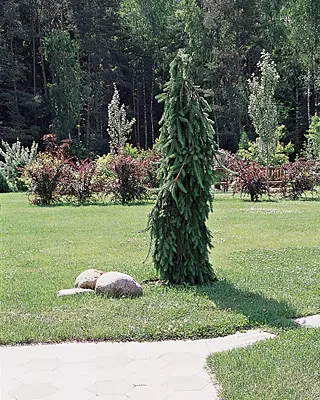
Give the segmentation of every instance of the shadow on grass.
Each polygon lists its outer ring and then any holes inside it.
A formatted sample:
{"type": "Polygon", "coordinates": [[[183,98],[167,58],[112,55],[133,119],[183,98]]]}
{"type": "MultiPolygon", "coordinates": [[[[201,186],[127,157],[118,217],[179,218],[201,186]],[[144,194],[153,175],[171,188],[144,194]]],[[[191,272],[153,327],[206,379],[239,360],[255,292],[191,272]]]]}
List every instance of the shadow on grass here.
{"type": "Polygon", "coordinates": [[[221,279],[209,286],[197,286],[196,290],[198,294],[207,296],[211,300],[213,301],[218,308],[230,310],[243,314],[248,318],[251,325],[261,326],[262,325],[266,325],[278,328],[296,328],[297,326],[292,319],[296,314],[295,309],[290,306],[289,304],[282,300],[279,301],[275,299],[266,297],[258,293],[242,290],[236,287],[231,283],[224,279],[221,279]]]}

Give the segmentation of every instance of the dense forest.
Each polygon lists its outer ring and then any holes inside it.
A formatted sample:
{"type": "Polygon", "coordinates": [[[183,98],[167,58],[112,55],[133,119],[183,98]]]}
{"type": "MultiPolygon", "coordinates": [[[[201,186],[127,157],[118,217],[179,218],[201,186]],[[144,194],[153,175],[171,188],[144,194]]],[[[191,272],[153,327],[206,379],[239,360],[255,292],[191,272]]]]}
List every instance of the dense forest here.
{"type": "Polygon", "coordinates": [[[169,65],[179,48],[185,48],[192,59],[191,72],[194,82],[201,87],[211,106],[217,142],[221,148],[236,150],[242,132],[246,131],[252,140],[255,136],[252,122],[248,115],[249,77],[258,72],[257,65],[263,48],[270,53],[280,76],[276,92],[279,122],[287,127],[285,141],[294,143],[296,152],[301,149],[311,118],[320,107],[320,0],[64,0],[0,0],[0,138],[12,143],[18,136],[24,145],[30,145],[33,140],[38,141],[45,133],[55,133],[60,140],[70,138],[82,148],[105,154],[109,149],[107,129],[108,108],[116,83],[122,103],[126,105],[128,117],[135,119],[130,142],[142,148],[151,148],[158,134],[158,123],[163,110],[155,98],[168,79],[169,65]]]}

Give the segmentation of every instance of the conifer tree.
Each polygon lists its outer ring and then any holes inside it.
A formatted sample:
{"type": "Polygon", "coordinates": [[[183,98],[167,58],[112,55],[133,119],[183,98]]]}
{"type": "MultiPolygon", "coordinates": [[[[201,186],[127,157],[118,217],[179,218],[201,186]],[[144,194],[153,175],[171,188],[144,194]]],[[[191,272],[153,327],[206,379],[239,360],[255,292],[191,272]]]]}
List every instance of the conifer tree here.
{"type": "Polygon", "coordinates": [[[109,135],[110,141],[110,150],[113,154],[119,147],[124,146],[132,130],[132,127],[135,122],[135,117],[130,122],[127,118],[124,104],[120,105],[120,99],[119,92],[115,83],[114,84],[114,93],[111,101],[108,106],[108,126],[107,131],[109,135]]]}
{"type": "Polygon", "coordinates": [[[159,147],[163,157],[159,171],[160,187],[155,205],[149,217],[149,224],[153,246],[153,259],[156,268],[159,272],[162,279],[174,284],[205,284],[215,281],[215,276],[209,261],[209,249],[211,245],[211,234],[206,226],[206,221],[212,205],[211,189],[214,177],[213,160],[216,149],[213,126],[207,114],[209,109],[208,103],[200,96],[198,88],[189,80],[187,70],[188,56],[180,50],[170,66],[170,80],[165,86],[164,91],[158,98],[160,102],[164,102],[164,111],[161,122],[159,147]]]}

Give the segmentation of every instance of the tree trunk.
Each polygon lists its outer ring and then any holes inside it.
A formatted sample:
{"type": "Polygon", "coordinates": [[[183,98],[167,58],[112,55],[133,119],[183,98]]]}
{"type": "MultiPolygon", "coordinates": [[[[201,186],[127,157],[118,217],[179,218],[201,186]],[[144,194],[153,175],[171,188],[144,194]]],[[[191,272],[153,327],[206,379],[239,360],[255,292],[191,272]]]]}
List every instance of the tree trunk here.
{"type": "Polygon", "coordinates": [[[155,61],[153,62],[152,71],[151,87],[150,100],[150,115],[151,129],[151,133],[152,145],[154,144],[155,140],[154,119],[153,121],[153,110],[154,92],[154,88],[155,70],[155,61]]]}
{"type": "Polygon", "coordinates": [[[10,48],[12,64],[13,72],[12,82],[14,94],[14,103],[15,115],[17,119],[18,120],[19,120],[18,115],[19,117],[19,110],[18,99],[17,88],[16,71],[17,61],[14,52],[13,41],[13,37],[11,37],[10,40],[10,48]]]}
{"type": "Polygon", "coordinates": [[[140,139],[140,105],[139,96],[139,92],[138,90],[136,97],[136,102],[137,122],[137,146],[139,147],[141,146],[140,139]]]}
{"type": "Polygon", "coordinates": [[[45,69],[45,62],[44,58],[43,47],[42,39],[40,36],[39,53],[40,53],[41,67],[43,81],[44,93],[46,100],[48,97],[48,91],[46,74],[45,69]]]}
{"type": "Polygon", "coordinates": [[[35,37],[34,35],[32,42],[33,60],[33,93],[35,97],[36,95],[37,90],[36,83],[36,50],[35,37]]]}
{"type": "Polygon", "coordinates": [[[307,85],[307,115],[308,125],[310,125],[311,119],[310,105],[311,97],[310,80],[311,79],[310,68],[308,68],[307,85]]]}
{"type": "MultiPolygon", "coordinates": [[[[85,139],[87,144],[89,143],[90,133],[90,123],[91,111],[90,96],[90,92],[86,100],[87,105],[86,112],[86,122],[85,139]]],[[[87,62],[88,62],[87,68],[88,78],[88,82],[89,92],[91,88],[91,58],[89,53],[87,62]]]]}
{"type": "MultiPolygon", "coordinates": [[[[136,111],[136,104],[135,87],[135,78],[134,71],[132,71],[132,95],[133,109],[133,113],[134,117],[136,120],[137,122],[136,111]]],[[[134,142],[137,143],[137,124],[134,124],[133,128],[133,132],[134,142]]]]}
{"type": "Polygon", "coordinates": [[[144,146],[147,150],[148,146],[148,129],[147,122],[147,109],[146,90],[145,72],[145,68],[143,66],[143,100],[144,118],[144,146]]]}

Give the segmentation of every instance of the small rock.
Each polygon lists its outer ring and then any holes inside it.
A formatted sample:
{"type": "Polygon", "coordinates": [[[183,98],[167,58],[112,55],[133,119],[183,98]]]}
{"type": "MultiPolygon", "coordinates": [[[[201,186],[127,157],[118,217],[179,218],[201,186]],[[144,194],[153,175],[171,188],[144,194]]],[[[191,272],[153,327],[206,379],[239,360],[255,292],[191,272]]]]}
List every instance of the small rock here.
{"type": "Polygon", "coordinates": [[[71,296],[73,295],[87,293],[94,293],[94,291],[90,289],[76,288],[73,288],[69,289],[65,289],[61,290],[57,293],[57,297],[71,296]]]}
{"type": "Polygon", "coordinates": [[[90,289],[94,290],[95,288],[96,282],[99,277],[105,272],[93,269],[88,269],[80,274],[76,279],[75,282],[75,288],[79,288],[90,289]]]}
{"type": "Polygon", "coordinates": [[[136,296],[142,296],[142,287],[129,275],[117,272],[109,272],[105,273],[99,277],[96,283],[96,293],[109,295],[112,296],[129,296],[127,297],[136,296]]]}

